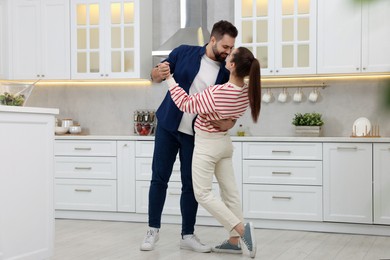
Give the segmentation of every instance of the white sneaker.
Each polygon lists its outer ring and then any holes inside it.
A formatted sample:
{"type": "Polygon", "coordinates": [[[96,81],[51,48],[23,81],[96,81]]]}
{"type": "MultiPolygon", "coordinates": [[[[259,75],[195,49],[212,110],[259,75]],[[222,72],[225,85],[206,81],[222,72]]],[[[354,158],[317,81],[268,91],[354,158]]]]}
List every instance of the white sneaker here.
{"type": "Polygon", "coordinates": [[[184,235],[180,242],[180,248],[182,249],[191,250],[196,252],[205,253],[211,252],[211,247],[201,243],[199,239],[200,238],[195,237],[197,236],[192,234],[190,235],[184,235]]]}
{"type": "Polygon", "coordinates": [[[159,239],[159,229],[155,228],[149,228],[151,229],[147,230],[147,233],[140,247],[140,250],[145,251],[150,251],[154,249],[155,245],[155,244],[159,239]]]}

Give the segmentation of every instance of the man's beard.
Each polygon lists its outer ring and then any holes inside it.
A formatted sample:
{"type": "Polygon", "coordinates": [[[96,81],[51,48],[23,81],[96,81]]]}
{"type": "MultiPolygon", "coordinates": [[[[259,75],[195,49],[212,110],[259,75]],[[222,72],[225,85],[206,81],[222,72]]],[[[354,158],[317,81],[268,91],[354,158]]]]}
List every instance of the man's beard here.
{"type": "Polygon", "coordinates": [[[217,44],[216,44],[212,46],[212,50],[215,57],[216,61],[223,62],[225,61],[227,56],[226,53],[223,53],[223,57],[222,55],[219,51],[218,53],[217,44]]]}

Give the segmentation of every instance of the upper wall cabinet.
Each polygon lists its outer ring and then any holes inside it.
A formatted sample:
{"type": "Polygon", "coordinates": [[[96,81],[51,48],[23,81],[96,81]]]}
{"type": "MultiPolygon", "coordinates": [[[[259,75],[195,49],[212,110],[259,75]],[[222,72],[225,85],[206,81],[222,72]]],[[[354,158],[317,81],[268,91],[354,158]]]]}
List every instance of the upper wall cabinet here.
{"type": "Polygon", "coordinates": [[[69,0],[9,0],[8,3],[10,9],[9,16],[9,39],[8,43],[10,56],[9,57],[9,74],[7,78],[12,79],[70,79],[70,63],[69,0]]]}
{"type": "Polygon", "coordinates": [[[152,51],[151,28],[152,19],[150,15],[151,5],[151,0],[113,0],[109,1],[105,0],[76,0],[71,2],[71,58],[72,78],[77,79],[83,79],[87,78],[94,79],[147,77],[145,71],[150,72],[152,66],[151,49],[152,51]]]}
{"type": "Polygon", "coordinates": [[[324,0],[318,2],[318,73],[349,73],[372,72],[390,72],[390,53],[389,49],[390,35],[390,31],[389,27],[390,21],[390,1],[386,0],[366,1],[361,2],[357,1],[324,0]]]}
{"type": "Polygon", "coordinates": [[[252,50],[255,56],[259,59],[262,70],[262,75],[281,75],[304,74],[316,74],[316,0],[282,0],[278,1],[262,0],[235,0],[235,24],[239,32],[236,42],[236,46],[244,46],[252,50]]]}

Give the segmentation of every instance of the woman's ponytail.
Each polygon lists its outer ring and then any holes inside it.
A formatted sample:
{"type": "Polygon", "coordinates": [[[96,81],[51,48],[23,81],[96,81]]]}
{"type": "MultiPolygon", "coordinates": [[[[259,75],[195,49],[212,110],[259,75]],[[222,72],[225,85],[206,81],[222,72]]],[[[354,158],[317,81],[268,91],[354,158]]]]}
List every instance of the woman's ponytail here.
{"type": "Polygon", "coordinates": [[[261,101],[261,89],[260,70],[260,66],[259,61],[255,58],[254,58],[251,65],[249,76],[249,80],[248,87],[249,85],[248,93],[249,103],[250,101],[251,114],[253,121],[256,123],[258,119],[260,113],[261,101]]]}

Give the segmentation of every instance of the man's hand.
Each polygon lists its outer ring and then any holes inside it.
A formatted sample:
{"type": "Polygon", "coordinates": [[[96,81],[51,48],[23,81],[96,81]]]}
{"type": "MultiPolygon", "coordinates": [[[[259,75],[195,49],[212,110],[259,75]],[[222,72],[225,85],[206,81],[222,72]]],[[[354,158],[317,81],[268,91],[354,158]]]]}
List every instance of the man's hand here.
{"type": "Polygon", "coordinates": [[[159,83],[161,82],[170,76],[170,70],[169,63],[167,62],[162,62],[164,63],[159,63],[157,66],[152,69],[151,74],[151,78],[153,82],[159,83]]]}
{"type": "Polygon", "coordinates": [[[219,120],[211,121],[211,124],[216,128],[223,131],[226,131],[234,127],[236,120],[234,119],[223,119],[219,120]]]}

